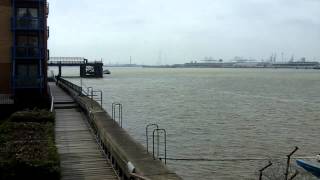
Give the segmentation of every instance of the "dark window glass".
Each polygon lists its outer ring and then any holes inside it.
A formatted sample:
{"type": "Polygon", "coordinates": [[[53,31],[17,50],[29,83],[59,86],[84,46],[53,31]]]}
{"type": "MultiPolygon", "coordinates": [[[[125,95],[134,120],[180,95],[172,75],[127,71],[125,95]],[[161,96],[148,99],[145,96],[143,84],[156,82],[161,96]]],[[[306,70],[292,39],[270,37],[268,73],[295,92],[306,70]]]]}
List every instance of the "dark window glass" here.
{"type": "Polygon", "coordinates": [[[34,8],[18,8],[17,11],[17,17],[22,18],[37,18],[38,16],[38,9],[34,8]]]}
{"type": "Polygon", "coordinates": [[[16,24],[18,28],[34,29],[39,28],[39,24],[40,24],[38,17],[38,9],[34,8],[18,8],[17,11],[17,20],[16,24]]]}
{"type": "Polygon", "coordinates": [[[21,46],[26,47],[24,46],[34,47],[38,47],[39,42],[39,38],[36,36],[17,36],[17,46],[21,46]]]}
{"type": "Polygon", "coordinates": [[[38,73],[38,68],[37,64],[17,64],[16,69],[16,74],[18,77],[27,78],[36,78],[38,73]]]}

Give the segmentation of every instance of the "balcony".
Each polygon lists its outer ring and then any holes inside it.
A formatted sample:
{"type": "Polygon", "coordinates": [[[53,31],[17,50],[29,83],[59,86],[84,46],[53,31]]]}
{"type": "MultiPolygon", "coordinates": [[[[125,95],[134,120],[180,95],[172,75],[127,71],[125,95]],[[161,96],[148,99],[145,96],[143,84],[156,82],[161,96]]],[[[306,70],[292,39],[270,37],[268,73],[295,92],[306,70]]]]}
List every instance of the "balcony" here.
{"type": "Polygon", "coordinates": [[[44,48],[34,47],[21,46],[17,46],[13,48],[13,58],[16,59],[44,59],[45,57],[45,55],[44,48]]]}
{"type": "Polygon", "coordinates": [[[32,30],[44,30],[44,23],[43,18],[25,17],[13,17],[12,20],[12,30],[27,30],[25,31],[32,30]]]}
{"type": "Polygon", "coordinates": [[[15,79],[14,85],[15,83],[15,88],[41,88],[43,87],[42,82],[43,78],[39,77],[21,77],[17,76],[13,79],[15,79]]]}

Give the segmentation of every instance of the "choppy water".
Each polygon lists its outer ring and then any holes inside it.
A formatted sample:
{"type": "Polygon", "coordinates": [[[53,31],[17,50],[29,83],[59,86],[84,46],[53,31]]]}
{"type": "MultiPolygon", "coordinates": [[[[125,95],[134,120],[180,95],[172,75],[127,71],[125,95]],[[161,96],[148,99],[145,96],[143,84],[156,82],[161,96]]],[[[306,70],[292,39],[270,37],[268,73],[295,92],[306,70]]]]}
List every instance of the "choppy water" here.
{"type": "MultiPolygon", "coordinates": [[[[257,179],[257,170],[267,164],[268,160],[234,161],[220,161],[219,159],[258,158],[272,159],[283,158],[296,146],[301,147],[295,156],[311,156],[320,153],[319,135],[320,121],[320,71],[312,70],[257,69],[154,69],[132,68],[111,68],[112,74],[102,79],[83,79],[83,85],[92,86],[104,91],[104,107],[111,113],[111,102],[120,101],[124,107],[124,127],[138,141],[145,145],[145,126],[149,123],[157,123],[168,131],[168,158],[201,158],[218,159],[217,161],[168,161],[169,167],[175,171],[185,179],[257,179]]],[[[79,83],[79,79],[72,79],[72,81],[79,83]]],[[[73,71],[67,71],[67,75],[73,71]]]]}

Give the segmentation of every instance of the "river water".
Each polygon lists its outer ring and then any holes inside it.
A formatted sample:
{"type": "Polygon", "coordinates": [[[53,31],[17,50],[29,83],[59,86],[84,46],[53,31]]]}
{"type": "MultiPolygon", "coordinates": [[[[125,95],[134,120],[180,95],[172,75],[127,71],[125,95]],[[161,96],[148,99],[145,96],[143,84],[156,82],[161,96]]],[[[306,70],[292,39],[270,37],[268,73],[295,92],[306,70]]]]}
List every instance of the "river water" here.
{"type": "MultiPolygon", "coordinates": [[[[314,70],[274,69],[163,69],[131,68],[110,68],[112,75],[107,75],[102,79],[83,79],[83,86],[91,86],[104,91],[104,107],[110,114],[112,102],[121,102],[123,106],[123,126],[135,139],[145,145],[145,126],[150,123],[156,123],[167,131],[167,158],[178,158],[207,159],[212,161],[168,161],[169,167],[185,179],[257,179],[259,169],[267,164],[269,159],[280,163],[273,166],[268,174],[280,169],[279,164],[285,163],[285,159],[279,160],[274,159],[285,158],[297,145],[300,149],[294,154],[294,157],[309,157],[320,153],[319,135],[320,121],[320,71],[314,70]]],[[[74,75],[75,70],[69,70],[63,75],[74,75]]],[[[79,84],[80,80],[72,77],[71,81],[79,84]]],[[[304,178],[300,175],[296,179],[310,179],[310,177],[304,178]]]]}

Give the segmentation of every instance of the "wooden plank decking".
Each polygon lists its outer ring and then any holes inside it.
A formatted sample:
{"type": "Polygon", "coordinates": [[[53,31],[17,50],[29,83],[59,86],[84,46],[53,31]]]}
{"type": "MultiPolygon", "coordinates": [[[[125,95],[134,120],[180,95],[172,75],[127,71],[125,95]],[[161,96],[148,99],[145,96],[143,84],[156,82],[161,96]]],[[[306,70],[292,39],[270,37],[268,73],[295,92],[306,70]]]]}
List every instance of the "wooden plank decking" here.
{"type": "Polygon", "coordinates": [[[98,144],[96,142],[94,136],[91,132],[86,122],[86,118],[78,108],[73,108],[73,106],[74,102],[72,98],[61,89],[51,82],[50,87],[55,100],[55,104],[60,108],[55,109],[56,115],[55,135],[56,143],[61,160],[62,180],[90,180],[119,179],[110,164],[106,160],[103,155],[98,144]],[[66,108],[64,109],[64,104],[66,108]]]}

